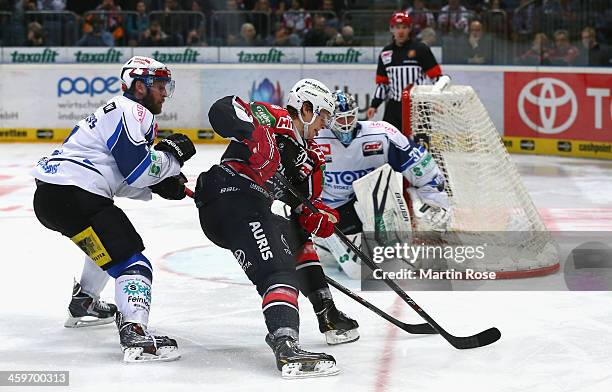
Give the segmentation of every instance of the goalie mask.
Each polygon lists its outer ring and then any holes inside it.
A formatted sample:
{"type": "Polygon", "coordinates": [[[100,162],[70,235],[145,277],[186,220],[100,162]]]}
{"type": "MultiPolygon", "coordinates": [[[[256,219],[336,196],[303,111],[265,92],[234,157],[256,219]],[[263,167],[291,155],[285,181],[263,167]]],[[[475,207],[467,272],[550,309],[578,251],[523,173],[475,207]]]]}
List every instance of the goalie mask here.
{"type": "Polygon", "coordinates": [[[170,69],[164,64],[151,58],[140,56],[134,56],[125,63],[121,71],[120,77],[122,84],[122,90],[125,91],[129,90],[135,80],[140,80],[149,88],[153,87],[153,81],[166,81],[164,86],[168,99],[172,96],[175,87],[175,83],[172,79],[170,69]]]}
{"type": "Polygon", "coordinates": [[[331,126],[331,130],[343,145],[349,145],[355,137],[357,120],[358,108],[355,100],[351,94],[339,90],[334,92],[335,104],[335,112],[331,126]]]}

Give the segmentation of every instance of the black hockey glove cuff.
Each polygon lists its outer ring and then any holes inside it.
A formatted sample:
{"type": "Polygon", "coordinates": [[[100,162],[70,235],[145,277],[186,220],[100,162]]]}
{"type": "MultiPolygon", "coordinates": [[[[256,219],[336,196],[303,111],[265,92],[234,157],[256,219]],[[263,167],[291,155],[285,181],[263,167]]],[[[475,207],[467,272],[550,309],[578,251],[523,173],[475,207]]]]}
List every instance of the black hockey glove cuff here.
{"type": "Polygon", "coordinates": [[[183,166],[184,162],[194,156],[196,152],[194,144],[185,134],[175,133],[159,141],[154,147],[155,150],[168,152],[174,156],[178,161],[181,167],[183,166]]]}
{"type": "Polygon", "coordinates": [[[186,197],[185,190],[185,185],[184,185],[187,181],[187,179],[183,173],[178,174],[180,175],[166,178],[160,182],[156,184],[149,187],[153,193],[157,194],[161,197],[165,199],[172,200],[180,200],[186,197]]]}

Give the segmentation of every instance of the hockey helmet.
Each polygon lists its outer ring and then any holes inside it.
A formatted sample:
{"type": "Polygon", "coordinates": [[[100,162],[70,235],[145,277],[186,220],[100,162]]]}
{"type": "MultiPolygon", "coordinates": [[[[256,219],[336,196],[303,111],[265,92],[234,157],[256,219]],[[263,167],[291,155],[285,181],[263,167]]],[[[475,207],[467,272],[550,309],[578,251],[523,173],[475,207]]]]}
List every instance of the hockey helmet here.
{"type": "Polygon", "coordinates": [[[324,84],[317,80],[313,79],[300,79],[291,89],[288,95],[287,106],[293,107],[297,110],[299,118],[304,124],[304,133],[306,140],[313,136],[308,134],[308,126],[314,123],[317,116],[326,118],[325,126],[329,128],[334,111],[335,106],[333,96],[330,90],[324,84]],[[302,117],[301,110],[304,102],[310,102],[313,107],[313,111],[314,115],[311,121],[307,124],[302,117]],[[322,113],[323,110],[328,113],[322,113]]]}
{"type": "Polygon", "coordinates": [[[151,58],[142,56],[134,56],[124,64],[121,71],[122,90],[125,91],[131,87],[134,80],[141,80],[148,88],[152,88],[154,80],[159,80],[166,81],[165,89],[168,97],[171,97],[174,91],[175,83],[172,78],[170,69],[164,64],[151,58]]]}
{"type": "Polygon", "coordinates": [[[349,93],[338,90],[334,92],[335,104],[335,112],[330,129],[343,144],[347,145],[351,143],[355,135],[354,131],[357,123],[358,106],[353,96],[349,93]]]}
{"type": "Polygon", "coordinates": [[[410,15],[406,12],[404,11],[398,11],[393,14],[389,23],[390,29],[399,24],[402,24],[407,26],[411,26],[412,24],[412,19],[410,15]]]}

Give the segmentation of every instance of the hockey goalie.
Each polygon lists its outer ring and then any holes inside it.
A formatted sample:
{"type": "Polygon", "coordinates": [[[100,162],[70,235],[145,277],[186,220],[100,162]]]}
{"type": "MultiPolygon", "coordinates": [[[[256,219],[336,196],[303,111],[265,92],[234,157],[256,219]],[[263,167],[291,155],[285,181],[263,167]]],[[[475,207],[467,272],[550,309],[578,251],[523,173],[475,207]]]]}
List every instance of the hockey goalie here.
{"type": "MultiPolygon", "coordinates": [[[[383,121],[357,121],[358,108],[354,98],[346,92],[336,91],[334,95],[336,106],[334,120],[330,128],[321,131],[316,139],[326,157],[325,181],[322,199],[340,213],[339,229],[359,246],[362,240],[361,233],[372,233],[375,244],[385,246],[401,242],[409,242],[411,234],[411,221],[403,194],[401,177],[405,177],[412,186],[411,191],[420,219],[429,223],[432,230],[444,231],[448,220],[450,204],[445,188],[445,180],[436,162],[425,148],[403,135],[395,126],[383,121]]],[[[360,278],[360,264],[358,258],[335,235],[316,242],[318,251],[323,255],[330,256],[339,263],[344,272],[351,278],[360,278]]]]}
{"type": "MultiPolygon", "coordinates": [[[[438,244],[454,246],[487,244],[487,251],[483,258],[451,264],[450,268],[497,272],[496,279],[532,277],[553,273],[559,269],[559,258],[555,241],[547,230],[484,106],[470,86],[451,86],[449,77],[443,77],[433,86],[417,86],[407,95],[405,115],[410,126],[408,138],[387,122],[357,121],[357,105],[351,95],[340,91],[336,92],[336,113],[330,128],[319,133],[316,140],[326,155],[325,185],[323,192],[324,201],[340,213],[339,228],[360,246],[362,239],[359,233],[367,233],[366,249],[371,243],[384,246],[412,242],[426,231],[432,234],[438,244]],[[401,176],[409,182],[410,188],[403,189],[401,176]],[[409,193],[409,206],[401,195],[409,193]]],[[[351,278],[360,278],[360,260],[335,236],[315,242],[323,260],[334,259],[351,278]]]]}

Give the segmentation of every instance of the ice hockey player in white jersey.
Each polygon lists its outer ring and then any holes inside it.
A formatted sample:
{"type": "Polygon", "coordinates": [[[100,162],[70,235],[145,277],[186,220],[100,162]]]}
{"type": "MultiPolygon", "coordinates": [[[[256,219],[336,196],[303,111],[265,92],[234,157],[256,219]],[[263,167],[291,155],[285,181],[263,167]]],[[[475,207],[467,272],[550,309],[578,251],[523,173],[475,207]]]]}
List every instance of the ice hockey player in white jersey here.
{"type": "Polygon", "coordinates": [[[363,225],[355,206],[356,198],[352,183],[388,163],[394,171],[401,173],[415,189],[418,196],[427,209],[426,219],[442,227],[448,218],[449,200],[444,188],[444,178],[434,160],[426,149],[405,136],[394,126],[384,121],[357,121],[358,108],[354,98],[348,93],[337,90],[334,94],[336,105],[336,109],[331,129],[322,130],[315,139],[326,158],[325,179],[322,197],[324,202],[338,211],[340,215],[340,221],[337,227],[345,234],[361,234],[363,225]]]}
{"type": "Polygon", "coordinates": [[[123,211],[114,204],[114,196],[150,201],[153,192],[166,199],[177,200],[185,197],[185,177],[181,172],[182,165],[195,154],[194,144],[183,134],[173,134],[153,145],[157,130],[155,115],[161,113],[163,102],[173,94],[174,80],[167,66],[151,58],[135,56],[122,67],[120,76],[124,93],[114,97],[77,124],[59,149],[40,160],[32,171],[37,186],[33,203],[36,216],[44,226],[69,238],[87,255],[80,283],[75,282],[66,328],[102,324],[116,320],[125,361],[171,360],[180,358],[176,341],[165,336],[155,336],[146,331],[151,301],[152,267],[150,262],[142,253],[145,247],[141,238],[123,211]],[[115,278],[115,298],[117,306],[100,301],[99,296],[109,277],[115,278]]]}

